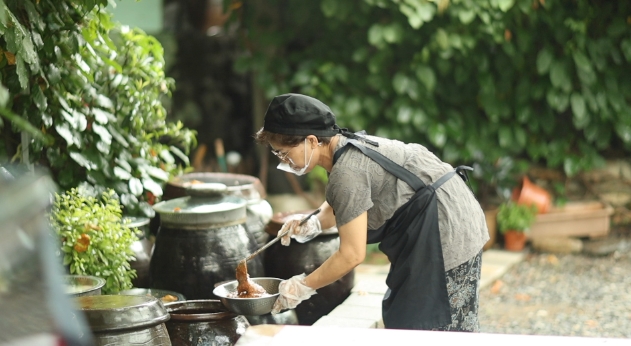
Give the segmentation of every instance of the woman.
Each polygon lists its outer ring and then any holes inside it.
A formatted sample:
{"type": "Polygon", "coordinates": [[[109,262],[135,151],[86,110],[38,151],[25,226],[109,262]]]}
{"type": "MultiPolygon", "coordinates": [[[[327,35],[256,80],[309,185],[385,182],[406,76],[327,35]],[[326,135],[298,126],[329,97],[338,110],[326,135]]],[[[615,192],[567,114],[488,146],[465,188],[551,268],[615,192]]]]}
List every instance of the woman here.
{"type": "Polygon", "coordinates": [[[367,243],[380,243],[379,247],[389,258],[391,265],[386,282],[389,288],[384,297],[382,311],[385,328],[478,331],[478,286],[480,275],[482,247],[489,238],[483,211],[465,182],[466,174],[441,161],[423,146],[349,132],[336,126],[333,112],[319,100],[301,94],[284,94],[274,98],[267,109],[263,127],[254,135],[257,143],[269,145],[281,161],[278,168],[299,175],[310,172],[317,164],[329,173],[326,198],[319,213],[300,226],[298,221],[306,215],[297,215],[285,223],[279,233],[290,231],[280,242],[288,246],[291,237],[302,243],[313,238],[323,229],[337,226],[340,238],[340,249],[309,275],[302,274],[283,281],[279,286],[280,295],[272,313],[295,307],[319,289],[341,278],[364,260],[367,243]]]}

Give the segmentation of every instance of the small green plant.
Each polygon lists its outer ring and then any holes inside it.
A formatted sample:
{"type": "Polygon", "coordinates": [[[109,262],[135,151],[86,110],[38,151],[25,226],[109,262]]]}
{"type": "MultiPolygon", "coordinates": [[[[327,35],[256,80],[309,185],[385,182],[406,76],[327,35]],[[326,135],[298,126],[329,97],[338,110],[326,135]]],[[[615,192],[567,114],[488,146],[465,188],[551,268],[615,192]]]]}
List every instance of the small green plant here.
{"type": "Polygon", "coordinates": [[[503,234],[511,230],[522,232],[530,228],[536,217],[537,213],[537,208],[533,205],[524,205],[511,202],[507,202],[500,205],[497,217],[497,222],[499,230],[503,234]]]}
{"type": "Polygon", "coordinates": [[[122,220],[122,210],[114,191],[110,190],[103,193],[100,199],[82,194],[78,189],[72,189],[60,195],[56,194],[50,218],[53,227],[60,239],[64,266],[68,266],[70,274],[81,275],[92,275],[105,279],[106,283],[102,289],[104,294],[111,294],[132,287],[132,279],[136,277],[136,271],[131,269],[129,261],[134,260],[131,244],[139,238],[122,220]]]}

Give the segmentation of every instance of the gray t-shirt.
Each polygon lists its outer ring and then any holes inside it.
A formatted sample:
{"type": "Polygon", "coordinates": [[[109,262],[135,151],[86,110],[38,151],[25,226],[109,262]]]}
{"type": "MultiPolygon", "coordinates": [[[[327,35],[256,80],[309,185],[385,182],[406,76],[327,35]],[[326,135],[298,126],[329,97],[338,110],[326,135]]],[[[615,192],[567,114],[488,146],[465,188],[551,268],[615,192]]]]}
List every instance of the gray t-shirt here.
{"type": "MultiPolygon", "coordinates": [[[[331,170],[326,191],[326,199],[335,212],[336,223],[339,227],[351,221],[366,211],[368,212],[368,229],[376,229],[383,225],[394,213],[397,209],[408,201],[414,193],[410,186],[383,169],[380,165],[358,150],[350,148],[339,159],[331,170]]],[[[437,191],[439,228],[444,260],[445,270],[449,270],[467,261],[479,252],[489,238],[488,231],[484,214],[477,200],[466,184],[459,176],[455,175],[441,186],[437,191]]],[[[400,141],[371,136],[366,137],[379,143],[378,148],[366,143],[361,143],[379,152],[416,175],[428,186],[455,168],[443,162],[423,146],[418,144],[407,144],[400,141]]],[[[347,141],[347,137],[341,137],[335,149],[339,150],[347,141]]]]}

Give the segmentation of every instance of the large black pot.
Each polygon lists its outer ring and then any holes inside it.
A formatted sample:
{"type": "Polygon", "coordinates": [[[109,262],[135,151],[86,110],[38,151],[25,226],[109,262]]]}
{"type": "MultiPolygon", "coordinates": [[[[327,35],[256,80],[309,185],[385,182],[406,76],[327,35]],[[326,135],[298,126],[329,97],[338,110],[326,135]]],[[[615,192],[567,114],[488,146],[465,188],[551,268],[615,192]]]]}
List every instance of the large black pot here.
{"type": "MultiPolygon", "coordinates": [[[[303,273],[309,274],[315,270],[339,248],[339,234],[321,234],[312,240],[303,244],[292,241],[290,246],[283,246],[279,241],[266,250],[264,258],[264,263],[266,275],[283,279],[288,279],[293,276],[303,273]]],[[[353,270],[337,281],[318,290],[317,294],[299,304],[295,309],[300,325],[312,325],[320,318],[328,314],[349,296],[354,285],[355,272],[353,270]]]]}
{"type": "MultiPolygon", "coordinates": [[[[212,292],[215,283],[235,279],[236,264],[258,248],[256,240],[245,228],[246,210],[246,202],[241,198],[233,196],[224,196],[225,185],[217,184],[197,184],[190,188],[190,196],[157,203],[154,208],[161,218],[161,223],[156,239],[153,253],[150,264],[150,288],[166,289],[182,293],[190,300],[205,299],[217,299],[212,292]]],[[[248,272],[253,277],[265,276],[261,258],[254,258],[248,262],[248,272]]]]}
{"type": "Polygon", "coordinates": [[[221,345],[225,346],[234,345],[250,325],[244,316],[238,315],[228,311],[219,300],[195,300],[189,301],[170,303],[165,305],[171,317],[166,326],[173,346],[192,346],[221,345]]]}
{"type": "Polygon", "coordinates": [[[157,298],[145,296],[111,295],[99,295],[95,296],[86,296],[74,298],[75,304],[85,315],[95,340],[95,345],[127,345],[170,346],[171,343],[167,329],[164,323],[169,320],[169,315],[164,306],[157,298]]]}

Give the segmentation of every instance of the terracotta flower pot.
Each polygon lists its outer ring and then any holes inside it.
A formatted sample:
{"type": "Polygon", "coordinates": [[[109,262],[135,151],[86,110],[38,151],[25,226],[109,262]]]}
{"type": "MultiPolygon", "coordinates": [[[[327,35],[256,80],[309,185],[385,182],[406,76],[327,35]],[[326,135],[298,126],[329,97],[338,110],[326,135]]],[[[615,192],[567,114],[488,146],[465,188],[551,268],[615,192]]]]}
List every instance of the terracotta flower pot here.
{"type": "Polygon", "coordinates": [[[548,212],[551,206],[551,196],[549,192],[537,185],[531,182],[528,177],[524,176],[521,186],[514,189],[512,193],[512,200],[519,204],[526,204],[524,205],[534,204],[537,208],[539,213],[542,214],[548,212]]]}
{"type": "Polygon", "coordinates": [[[526,236],[524,232],[519,231],[509,230],[504,233],[504,246],[506,250],[513,251],[520,251],[524,249],[526,241],[526,236]]]}

